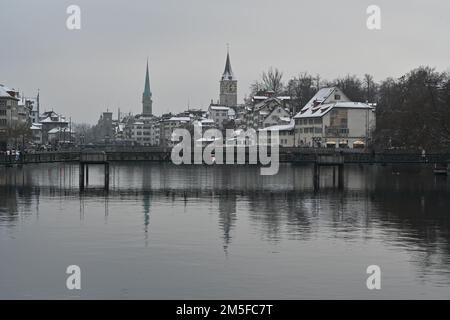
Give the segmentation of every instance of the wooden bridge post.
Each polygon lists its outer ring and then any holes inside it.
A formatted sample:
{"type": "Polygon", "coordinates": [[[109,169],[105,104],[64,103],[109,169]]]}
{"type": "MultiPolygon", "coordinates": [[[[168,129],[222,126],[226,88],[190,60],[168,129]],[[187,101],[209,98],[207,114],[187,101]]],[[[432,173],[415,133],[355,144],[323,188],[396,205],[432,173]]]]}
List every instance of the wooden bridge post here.
{"type": "Polygon", "coordinates": [[[79,167],[79,187],[80,191],[84,190],[84,163],[82,162],[80,162],[79,167]]]}
{"type": "Polygon", "coordinates": [[[336,182],[336,166],[333,166],[333,187],[335,186],[336,182]]]}
{"type": "Polygon", "coordinates": [[[104,180],[104,187],[107,192],[109,189],[109,173],[110,169],[109,166],[109,162],[105,162],[104,167],[105,165],[104,180]]]}
{"type": "Polygon", "coordinates": [[[341,163],[338,167],[338,187],[339,189],[343,189],[344,187],[344,165],[342,164],[341,163]]]}
{"type": "Polygon", "coordinates": [[[314,189],[315,191],[319,190],[320,184],[320,167],[318,163],[316,161],[314,164],[314,168],[313,179],[314,189]]]}
{"type": "Polygon", "coordinates": [[[85,174],[86,176],[86,180],[85,178],[86,182],[86,186],[90,185],[89,184],[89,166],[87,163],[85,166],[86,170],[85,174]]]}

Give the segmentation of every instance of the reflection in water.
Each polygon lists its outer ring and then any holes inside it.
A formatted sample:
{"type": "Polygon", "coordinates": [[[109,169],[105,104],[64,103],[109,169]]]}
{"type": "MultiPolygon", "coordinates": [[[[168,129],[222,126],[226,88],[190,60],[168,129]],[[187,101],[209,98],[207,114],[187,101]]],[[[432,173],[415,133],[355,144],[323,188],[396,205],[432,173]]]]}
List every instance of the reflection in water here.
{"type": "Polygon", "coordinates": [[[223,233],[223,243],[224,241],[223,247],[226,255],[228,252],[228,247],[230,243],[232,235],[230,234],[235,224],[237,219],[236,214],[236,194],[230,194],[226,191],[218,198],[219,204],[219,224],[221,229],[223,233]]]}
{"type": "MultiPolygon", "coordinates": [[[[220,166],[191,166],[179,167],[168,164],[150,164],[112,165],[111,187],[108,193],[102,191],[102,168],[90,167],[90,188],[81,194],[77,187],[78,167],[71,165],[58,164],[17,168],[0,168],[0,235],[5,233],[8,244],[13,247],[21,236],[51,241],[50,235],[67,247],[76,246],[87,261],[91,261],[91,252],[102,247],[108,260],[126,256],[131,262],[135,259],[148,266],[150,273],[173,272],[174,289],[181,281],[187,282],[186,287],[196,287],[191,281],[206,281],[218,297],[226,297],[226,281],[236,280],[241,290],[238,296],[249,297],[241,293],[253,288],[257,298],[261,288],[246,278],[262,276],[265,281],[274,277],[273,269],[266,269],[260,264],[275,265],[282,268],[284,276],[276,275],[281,290],[272,289],[272,297],[284,298],[283,290],[300,293],[289,287],[293,282],[292,277],[301,277],[300,266],[325,278],[330,275],[337,260],[352,268],[368,258],[383,262],[391,272],[391,280],[399,291],[386,296],[401,298],[410,295],[434,292],[441,298],[439,289],[450,286],[450,184],[447,178],[433,176],[428,168],[411,168],[394,175],[389,167],[357,166],[346,168],[346,185],[343,192],[332,188],[332,173],[324,170],[320,192],[314,192],[311,167],[282,165],[277,176],[260,176],[258,167],[220,166]],[[227,274],[219,257],[215,255],[214,239],[219,239],[231,273],[222,283],[219,274],[227,274]],[[176,276],[185,272],[198,267],[207,275],[216,278],[217,283],[203,278],[181,279],[176,276]],[[74,225],[68,213],[77,208],[83,228],[73,232],[74,225]],[[66,230],[70,234],[71,244],[65,244],[65,235],[55,235],[56,230],[66,230]],[[140,246],[149,250],[160,259],[154,259],[138,250],[140,246]],[[244,266],[254,264],[261,271],[250,274],[244,266]],[[172,252],[177,254],[176,265],[167,265],[172,252]],[[103,211],[103,225],[96,223],[96,213],[103,211]],[[211,214],[215,221],[216,228],[209,226],[211,214]],[[110,242],[101,239],[111,234],[110,242]],[[273,261],[272,253],[281,256],[273,261]],[[315,260],[328,263],[319,266],[315,260]],[[51,232],[46,235],[41,228],[51,232]],[[140,231],[133,228],[140,225],[140,231]],[[264,255],[264,261],[257,260],[264,255]],[[414,265],[414,271],[407,270],[414,265]]],[[[161,284],[161,291],[151,291],[154,296],[173,296],[171,291],[161,284]]],[[[354,291],[349,290],[347,297],[359,297],[362,286],[354,291]]],[[[346,297],[346,291],[336,283],[336,292],[346,297]]],[[[0,250],[2,256],[12,255],[5,245],[0,250]]],[[[324,285],[311,280],[310,288],[324,285]]],[[[329,296],[317,293],[319,298],[329,296]]],[[[179,288],[176,295],[184,292],[179,288]]],[[[0,271],[5,267],[0,262],[0,271]]]]}

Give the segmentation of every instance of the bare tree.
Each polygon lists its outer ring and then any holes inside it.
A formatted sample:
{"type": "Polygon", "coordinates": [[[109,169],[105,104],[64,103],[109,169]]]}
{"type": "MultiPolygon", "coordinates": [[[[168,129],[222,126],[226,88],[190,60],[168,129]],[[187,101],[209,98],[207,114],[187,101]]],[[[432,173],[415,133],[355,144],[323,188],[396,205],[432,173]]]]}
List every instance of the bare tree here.
{"type": "Polygon", "coordinates": [[[262,81],[266,90],[268,90],[272,91],[276,94],[279,94],[283,92],[284,86],[282,81],[283,73],[276,68],[274,70],[271,66],[267,72],[263,72],[262,77],[262,81]]]}
{"type": "Polygon", "coordinates": [[[290,96],[293,103],[293,110],[296,114],[314,95],[316,91],[315,83],[316,79],[311,75],[305,72],[296,77],[292,78],[288,83],[286,87],[286,93],[290,96]]]}
{"type": "Polygon", "coordinates": [[[257,95],[264,94],[268,91],[273,91],[277,95],[281,94],[284,89],[284,85],[282,81],[283,73],[276,68],[270,67],[268,71],[262,73],[261,79],[254,82],[250,87],[251,94],[252,96],[257,95]]]}

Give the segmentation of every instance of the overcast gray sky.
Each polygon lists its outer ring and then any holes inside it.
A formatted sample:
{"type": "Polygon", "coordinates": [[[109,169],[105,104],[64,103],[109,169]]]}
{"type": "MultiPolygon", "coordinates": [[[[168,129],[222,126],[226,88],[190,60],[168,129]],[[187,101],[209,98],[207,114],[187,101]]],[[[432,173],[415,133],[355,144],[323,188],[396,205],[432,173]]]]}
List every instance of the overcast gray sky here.
{"type": "Polygon", "coordinates": [[[262,71],[273,65],[283,71],[285,80],[305,70],[331,80],[348,73],[359,75],[370,72],[378,81],[390,75],[396,77],[420,65],[429,65],[443,71],[449,67],[450,45],[448,38],[450,27],[450,2],[445,0],[402,0],[390,1],[370,0],[315,1],[285,0],[272,1],[262,0],[152,0],[148,1],[100,0],[70,0],[10,1],[0,0],[0,83],[19,89],[27,95],[34,95],[40,87],[42,106],[72,117],[73,121],[95,123],[103,110],[140,112],[147,55],[150,63],[150,77],[154,103],[153,112],[158,115],[170,111],[178,112],[185,109],[189,100],[191,107],[207,107],[210,100],[218,98],[219,79],[225,65],[226,43],[230,43],[231,63],[238,80],[239,101],[245,96],[252,81],[260,77],[262,71]],[[366,29],[366,9],[371,3],[381,7],[382,28],[379,32],[366,29]],[[73,3],[81,7],[81,30],[69,31],[66,27],[66,8],[73,3]]]}

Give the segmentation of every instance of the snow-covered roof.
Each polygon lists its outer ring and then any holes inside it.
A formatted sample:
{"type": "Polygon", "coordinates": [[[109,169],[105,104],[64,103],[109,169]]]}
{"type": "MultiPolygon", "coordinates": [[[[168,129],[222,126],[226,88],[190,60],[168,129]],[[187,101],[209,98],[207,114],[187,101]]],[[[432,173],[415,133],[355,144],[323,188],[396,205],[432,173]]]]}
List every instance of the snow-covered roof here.
{"type": "Polygon", "coordinates": [[[2,97],[18,100],[18,101],[20,100],[12,96],[7,92],[9,91],[13,91],[7,88],[8,87],[0,86],[0,97],[2,97]]]}
{"type": "Polygon", "coordinates": [[[38,111],[38,105],[37,98],[25,98],[25,103],[27,102],[31,103],[32,107],[32,111],[38,111]]]}
{"type": "Polygon", "coordinates": [[[290,122],[291,120],[291,118],[289,117],[280,117],[280,120],[286,122],[290,122]]]}
{"type": "Polygon", "coordinates": [[[47,134],[67,133],[74,133],[74,131],[69,128],[65,127],[67,128],[55,127],[57,128],[54,128],[47,132],[49,133],[47,134]]]}
{"type": "MultiPolygon", "coordinates": [[[[313,113],[315,117],[318,110],[318,108],[324,107],[328,104],[336,102],[334,99],[328,99],[333,93],[338,92],[343,95],[340,100],[344,103],[349,101],[347,97],[336,87],[327,87],[325,88],[321,88],[308,102],[301,110],[301,111],[294,116],[294,118],[306,117],[303,114],[308,114],[312,117],[313,113]]],[[[335,103],[340,103],[339,101],[335,103]]]]}
{"type": "Polygon", "coordinates": [[[271,97],[257,103],[254,108],[257,110],[262,108],[267,105],[269,105],[269,103],[274,101],[275,102],[280,105],[281,105],[281,100],[275,97],[271,97]]]}
{"type": "Polygon", "coordinates": [[[224,106],[210,106],[211,111],[212,110],[219,111],[227,111],[231,108],[224,106]]]}
{"type": "MultiPolygon", "coordinates": [[[[308,109],[314,107],[315,104],[319,103],[319,104],[324,102],[337,88],[335,87],[328,87],[324,88],[321,88],[308,102],[302,109],[301,111],[307,110],[308,109]]],[[[300,114],[299,112],[295,117],[299,116],[300,114]]]]}
{"type": "Polygon", "coordinates": [[[33,123],[31,127],[29,128],[32,130],[42,130],[42,125],[40,124],[33,123]]]}
{"type": "Polygon", "coordinates": [[[374,110],[374,108],[364,103],[356,102],[335,102],[337,103],[332,103],[320,105],[316,107],[311,108],[300,111],[294,118],[307,118],[322,117],[330,111],[335,108],[360,109],[367,109],[374,110]]]}
{"type": "Polygon", "coordinates": [[[259,129],[258,131],[287,131],[294,130],[295,125],[295,121],[293,120],[291,120],[289,124],[277,125],[264,128],[259,129]]]}
{"type": "Polygon", "coordinates": [[[57,117],[55,118],[57,119],[52,119],[52,117],[48,117],[40,121],[42,123],[67,123],[67,122],[64,117],[59,116],[57,117]]]}
{"type": "Polygon", "coordinates": [[[195,141],[200,142],[212,142],[217,141],[222,139],[217,137],[213,138],[207,138],[203,137],[198,139],[195,141]]]}
{"type": "Polygon", "coordinates": [[[191,118],[189,117],[172,117],[168,120],[171,121],[186,122],[190,122],[191,118]]]}

